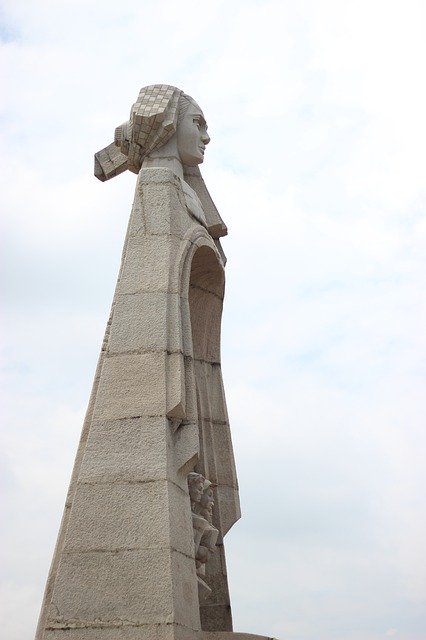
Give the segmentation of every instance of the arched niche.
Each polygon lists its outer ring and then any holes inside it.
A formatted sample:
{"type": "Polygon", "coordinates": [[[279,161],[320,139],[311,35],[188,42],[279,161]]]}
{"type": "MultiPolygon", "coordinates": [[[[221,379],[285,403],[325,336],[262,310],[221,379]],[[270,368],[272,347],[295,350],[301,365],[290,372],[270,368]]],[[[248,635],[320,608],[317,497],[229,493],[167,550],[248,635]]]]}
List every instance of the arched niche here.
{"type": "Polygon", "coordinates": [[[188,329],[184,334],[192,345],[186,350],[188,365],[191,369],[192,389],[191,395],[196,406],[196,420],[198,428],[199,452],[195,470],[217,485],[215,492],[215,506],[213,514],[213,523],[223,537],[240,516],[236,472],[227,410],[222,378],[220,345],[222,312],[225,280],[223,263],[215,247],[203,238],[193,239],[193,252],[187,253],[186,288],[187,293],[184,317],[189,318],[189,323],[183,322],[188,329]]]}
{"type": "Polygon", "coordinates": [[[200,595],[200,616],[202,629],[206,631],[232,631],[232,623],[226,571],[226,564],[222,538],[229,526],[227,519],[228,505],[226,485],[230,482],[236,485],[235,470],[223,389],[220,362],[220,344],[221,322],[224,292],[224,269],[215,251],[210,246],[204,245],[197,248],[192,258],[189,280],[188,296],[192,343],[192,361],[194,374],[198,422],[199,446],[199,457],[195,469],[217,485],[215,489],[215,506],[213,510],[213,523],[220,533],[215,553],[210,556],[205,568],[206,572],[206,580],[212,590],[206,601],[200,595]]]}
{"type": "Polygon", "coordinates": [[[214,251],[208,246],[201,246],[196,251],[193,257],[191,265],[188,296],[189,300],[193,355],[193,359],[212,363],[220,363],[220,335],[224,290],[224,271],[214,251]]]}

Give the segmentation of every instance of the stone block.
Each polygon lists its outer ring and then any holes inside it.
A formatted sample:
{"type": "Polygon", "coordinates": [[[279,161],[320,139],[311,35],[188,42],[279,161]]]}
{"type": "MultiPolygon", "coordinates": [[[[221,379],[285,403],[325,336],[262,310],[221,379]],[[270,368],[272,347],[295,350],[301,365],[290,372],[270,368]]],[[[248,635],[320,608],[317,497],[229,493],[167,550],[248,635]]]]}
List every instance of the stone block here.
{"type": "Polygon", "coordinates": [[[91,427],[79,476],[79,480],[83,482],[140,481],[167,479],[168,471],[167,448],[172,445],[172,436],[169,422],[166,417],[138,417],[121,420],[94,422],[91,427]]]}
{"type": "Polygon", "coordinates": [[[215,551],[209,558],[206,567],[206,580],[212,590],[211,604],[230,604],[229,591],[226,578],[227,574],[225,557],[223,544],[217,544],[215,551]]]}
{"type": "MultiPolygon", "coordinates": [[[[175,625],[166,623],[161,625],[157,624],[141,625],[134,626],[123,624],[112,627],[104,627],[106,626],[88,628],[52,629],[47,630],[43,640],[181,640],[181,632],[175,625]]],[[[194,632],[190,631],[191,635],[186,635],[182,640],[198,640],[194,636],[194,632]]]]}
{"type": "Polygon", "coordinates": [[[196,287],[191,287],[189,294],[191,326],[192,331],[193,353],[195,358],[199,358],[211,362],[220,363],[220,338],[221,318],[223,301],[218,296],[211,292],[200,289],[196,287]]]}
{"type": "MultiPolygon", "coordinates": [[[[230,428],[228,423],[223,423],[219,422],[211,424],[204,424],[208,421],[203,421],[203,428],[207,428],[210,430],[212,445],[211,445],[214,451],[223,451],[232,452],[232,444],[230,428]]],[[[238,485],[237,480],[235,466],[229,464],[229,456],[224,457],[216,456],[215,460],[215,464],[217,476],[221,478],[222,483],[238,490],[238,485]]]]}
{"type": "MultiPolygon", "coordinates": [[[[232,631],[232,617],[230,605],[213,604],[211,605],[203,605],[200,609],[201,625],[203,630],[208,631],[232,631]]],[[[230,635],[232,639],[232,634],[230,634],[230,635]]]]}
{"type": "Polygon", "coordinates": [[[260,636],[255,634],[235,632],[217,631],[202,631],[199,635],[198,640],[277,640],[269,636],[260,636]]]}
{"type": "Polygon", "coordinates": [[[65,546],[66,552],[101,550],[107,552],[115,552],[125,550],[174,549],[193,557],[193,537],[189,495],[173,483],[163,480],[153,482],[135,483],[82,484],[78,485],[72,508],[72,516],[66,535],[65,546]]]}
{"type": "Polygon", "coordinates": [[[174,600],[175,622],[184,626],[194,629],[200,629],[199,603],[198,596],[198,588],[195,570],[195,563],[193,557],[189,557],[177,552],[172,554],[172,574],[179,579],[174,581],[174,600]]]}
{"type": "Polygon", "coordinates": [[[94,411],[93,420],[106,420],[138,416],[161,415],[165,413],[166,384],[165,353],[154,352],[137,355],[119,355],[105,358],[102,368],[94,411]]]}
{"type": "Polygon", "coordinates": [[[217,506],[216,517],[213,518],[213,524],[220,530],[222,540],[229,530],[241,516],[239,499],[238,498],[238,489],[224,485],[220,485],[215,491],[215,506],[217,506]]]}
{"type": "Polygon", "coordinates": [[[219,364],[213,364],[208,362],[195,360],[194,363],[194,371],[197,382],[197,387],[199,394],[199,401],[201,412],[200,418],[216,422],[228,422],[228,417],[224,397],[221,374],[221,368],[219,364]]]}
{"type": "Polygon", "coordinates": [[[182,330],[182,335],[183,351],[186,356],[193,357],[193,349],[192,344],[193,344],[191,324],[190,317],[190,310],[188,296],[183,292],[181,299],[181,308],[182,330]]]}
{"type": "Polygon", "coordinates": [[[129,294],[147,291],[153,291],[179,293],[179,286],[175,266],[177,261],[181,242],[179,238],[171,236],[154,236],[131,237],[128,238],[122,271],[117,286],[117,294],[129,294]]]}
{"type": "Polygon", "coordinates": [[[239,504],[238,491],[236,488],[222,485],[216,489],[217,513],[220,513],[220,524],[219,529],[224,537],[229,530],[241,516],[239,504]]]}
{"type": "Polygon", "coordinates": [[[176,235],[183,237],[188,226],[189,216],[185,205],[183,199],[180,201],[177,195],[175,186],[171,186],[167,184],[160,184],[146,183],[141,189],[141,195],[146,226],[147,233],[156,235],[169,234],[176,235]]]}
{"type": "Polygon", "coordinates": [[[184,357],[181,352],[176,352],[167,354],[166,359],[167,372],[166,373],[166,408],[168,417],[182,419],[186,418],[186,402],[185,379],[185,368],[184,357]]]}
{"type": "Polygon", "coordinates": [[[181,350],[180,309],[180,299],[178,294],[170,294],[162,292],[146,292],[127,295],[118,295],[115,303],[108,349],[108,353],[116,353],[132,351],[162,350],[177,351],[181,350]]]}
{"type": "Polygon", "coordinates": [[[228,630],[232,629],[232,622],[231,618],[229,593],[227,579],[226,564],[223,545],[219,544],[216,548],[215,552],[209,558],[206,568],[206,581],[212,590],[211,596],[207,601],[200,604],[200,613],[203,629],[218,630],[228,630]]]}
{"type": "Polygon", "coordinates": [[[165,186],[169,185],[175,188],[180,188],[180,180],[176,174],[166,167],[151,167],[147,168],[142,168],[139,173],[137,187],[142,190],[147,185],[161,185],[165,186]]]}
{"type": "Polygon", "coordinates": [[[144,169],[140,172],[138,181],[137,192],[141,201],[141,208],[146,233],[157,235],[168,234],[183,237],[189,228],[197,224],[192,219],[186,206],[180,180],[170,169],[162,168],[155,169],[144,169]]]}
{"type": "Polygon", "coordinates": [[[169,624],[162,625],[137,625],[139,626],[122,625],[114,627],[103,627],[68,629],[51,629],[47,630],[43,640],[275,640],[275,638],[246,633],[213,631],[215,632],[190,630],[179,625],[169,624]]]}
{"type": "Polygon", "coordinates": [[[189,422],[197,422],[198,420],[197,397],[196,392],[194,372],[193,361],[191,357],[184,356],[183,360],[184,364],[185,399],[185,420],[189,422]]]}
{"type": "Polygon", "coordinates": [[[83,626],[121,624],[125,621],[131,624],[155,624],[172,622],[174,617],[172,591],[171,556],[163,549],[148,549],[111,552],[100,551],[69,553],[63,554],[54,589],[47,627],[57,626],[63,628],[72,627],[77,623],[83,626]]]}
{"type": "Polygon", "coordinates": [[[176,476],[175,480],[178,485],[187,490],[187,474],[192,471],[197,459],[199,451],[199,432],[197,423],[181,424],[178,429],[173,434],[173,445],[169,450],[171,459],[173,462],[173,468],[180,471],[176,476]]]}

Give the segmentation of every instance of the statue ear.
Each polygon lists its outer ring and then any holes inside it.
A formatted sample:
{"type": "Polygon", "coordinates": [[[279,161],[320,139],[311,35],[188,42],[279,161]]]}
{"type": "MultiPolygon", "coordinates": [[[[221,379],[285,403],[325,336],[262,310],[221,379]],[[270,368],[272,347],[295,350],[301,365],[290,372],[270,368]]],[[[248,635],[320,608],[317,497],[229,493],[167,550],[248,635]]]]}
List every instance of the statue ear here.
{"type": "Polygon", "coordinates": [[[128,169],[128,158],[118,148],[114,142],[96,153],[94,159],[94,175],[103,182],[116,176],[128,169]]]}

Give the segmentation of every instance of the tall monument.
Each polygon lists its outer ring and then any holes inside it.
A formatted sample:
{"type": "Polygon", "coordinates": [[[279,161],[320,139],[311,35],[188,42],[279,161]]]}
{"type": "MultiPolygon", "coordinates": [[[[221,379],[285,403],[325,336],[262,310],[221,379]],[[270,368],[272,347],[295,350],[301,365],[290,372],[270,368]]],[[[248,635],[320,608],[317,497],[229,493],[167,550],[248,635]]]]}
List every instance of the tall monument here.
{"type": "Polygon", "coordinates": [[[141,89],[128,121],[116,128],[114,142],[95,155],[95,176],[104,182],[128,169],[138,174],[135,196],[124,247],[117,285],[95,377],[40,616],[36,640],[215,640],[260,637],[233,633],[223,540],[224,536],[240,516],[237,481],[220,365],[220,330],[224,288],[225,257],[218,239],[228,233],[198,170],[210,139],[203,113],[195,101],[174,86],[154,85],[141,89]]]}

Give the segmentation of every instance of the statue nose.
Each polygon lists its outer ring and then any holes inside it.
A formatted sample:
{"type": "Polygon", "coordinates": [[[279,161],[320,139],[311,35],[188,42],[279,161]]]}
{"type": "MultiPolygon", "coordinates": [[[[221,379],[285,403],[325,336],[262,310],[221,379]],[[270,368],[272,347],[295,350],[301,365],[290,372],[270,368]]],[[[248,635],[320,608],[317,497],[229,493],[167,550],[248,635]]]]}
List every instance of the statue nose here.
{"type": "Polygon", "coordinates": [[[210,142],[210,138],[208,134],[206,133],[204,133],[202,139],[203,143],[206,145],[210,142]]]}

